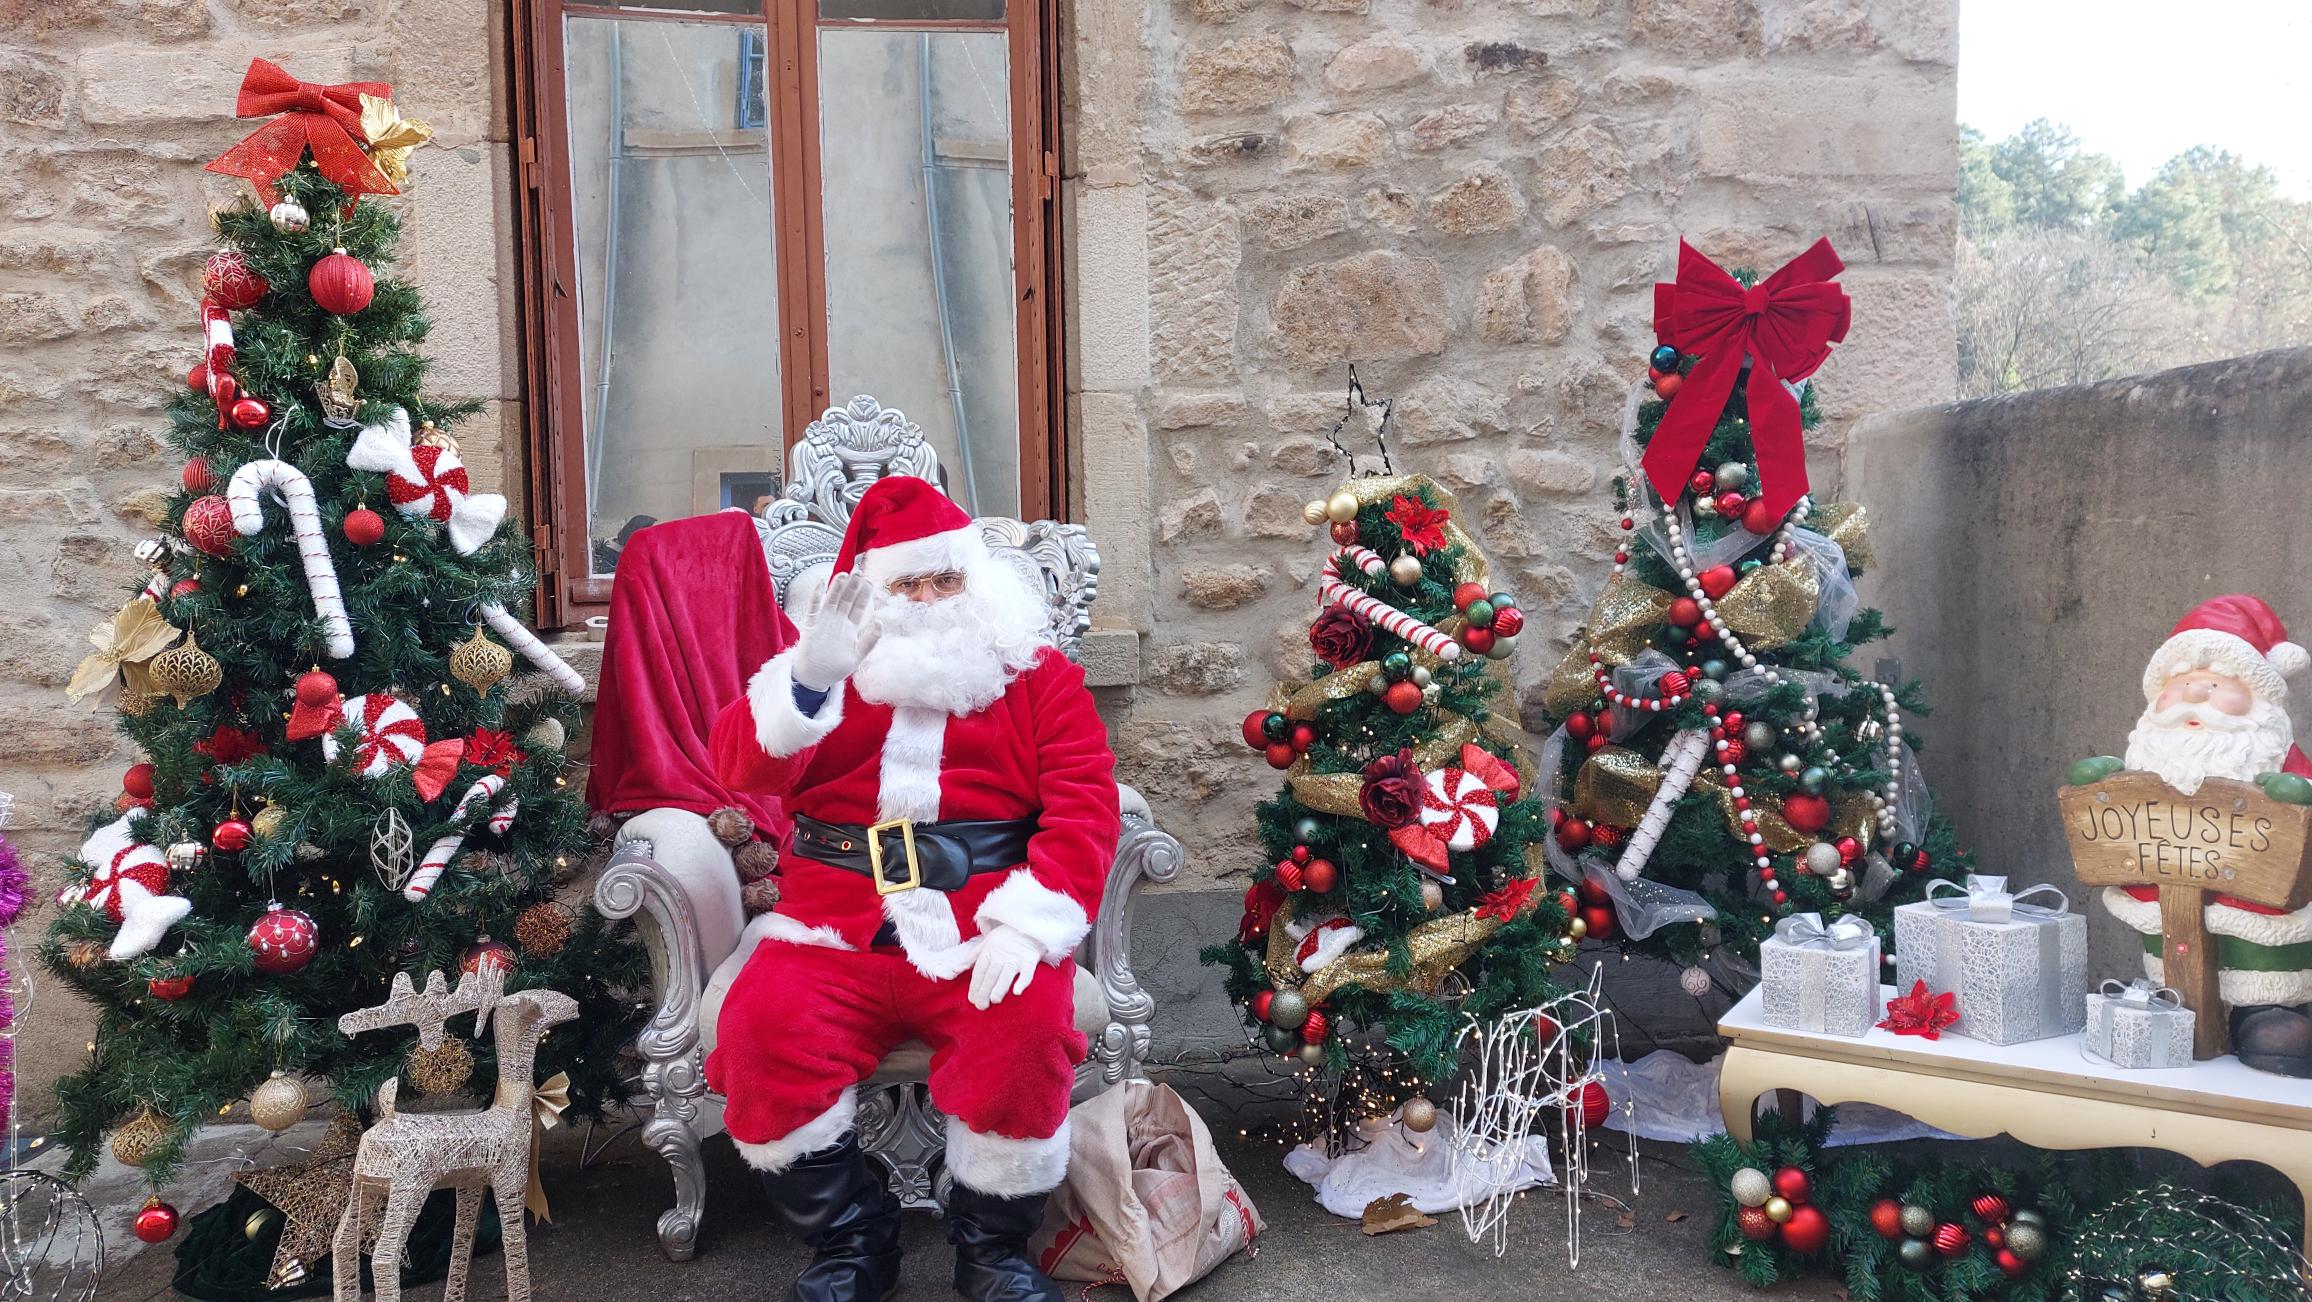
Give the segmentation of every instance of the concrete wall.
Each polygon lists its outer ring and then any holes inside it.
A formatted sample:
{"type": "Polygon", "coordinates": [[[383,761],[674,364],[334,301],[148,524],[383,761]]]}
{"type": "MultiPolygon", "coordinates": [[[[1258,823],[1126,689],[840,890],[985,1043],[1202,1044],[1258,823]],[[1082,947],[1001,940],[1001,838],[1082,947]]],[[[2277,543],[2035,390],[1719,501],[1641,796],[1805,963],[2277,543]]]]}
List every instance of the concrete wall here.
{"type": "MultiPolygon", "coordinates": [[[[1986,871],[2008,873],[2020,883],[2056,882],[2080,901],[2053,795],[2073,759],[2120,752],[2142,706],[2141,671],[2174,622],[2202,598],[2247,591],[2269,599],[2299,639],[2312,630],[2312,534],[2292,526],[2312,471],[2312,350],[2290,350],[2080,387],[2048,390],[1869,418],[1857,423],[1846,446],[1846,482],[1871,511],[1872,546],[1881,563],[1865,590],[1898,630],[1884,653],[1926,685],[1935,713],[1917,724],[1926,778],[1986,871]]],[[[2134,939],[2099,908],[2089,908],[2099,976],[2133,974],[2134,939]]],[[[2311,717],[2295,702],[2300,738],[2311,717]]]]}

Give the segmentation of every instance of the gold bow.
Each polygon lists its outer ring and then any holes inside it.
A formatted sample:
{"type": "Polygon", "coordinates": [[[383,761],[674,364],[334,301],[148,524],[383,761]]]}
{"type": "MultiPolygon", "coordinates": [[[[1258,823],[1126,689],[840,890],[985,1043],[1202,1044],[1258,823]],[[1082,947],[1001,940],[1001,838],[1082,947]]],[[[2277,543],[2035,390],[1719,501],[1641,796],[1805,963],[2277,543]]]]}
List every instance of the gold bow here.
{"type": "Polygon", "coordinates": [[[409,156],[432,137],[432,128],[421,121],[403,118],[390,99],[364,93],[360,97],[361,108],[360,121],[373,163],[398,187],[407,181],[409,156]]]}
{"type": "Polygon", "coordinates": [[[113,685],[116,677],[126,673],[134,680],[144,663],[176,642],[181,633],[161,616],[152,598],[140,595],[122,608],[114,617],[91,628],[87,639],[96,650],[78,664],[66,688],[68,699],[76,703],[113,685]]]}
{"type": "Polygon", "coordinates": [[[532,1090],[534,1127],[530,1151],[528,1183],[525,1195],[525,1207],[541,1223],[551,1223],[547,1198],[543,1188],[540,1169],[540,1153],[544,1132],[560,1124],[560,1115],[569,1105],[569,1079],[566,1073],[559,1072],[532,1090]]]}

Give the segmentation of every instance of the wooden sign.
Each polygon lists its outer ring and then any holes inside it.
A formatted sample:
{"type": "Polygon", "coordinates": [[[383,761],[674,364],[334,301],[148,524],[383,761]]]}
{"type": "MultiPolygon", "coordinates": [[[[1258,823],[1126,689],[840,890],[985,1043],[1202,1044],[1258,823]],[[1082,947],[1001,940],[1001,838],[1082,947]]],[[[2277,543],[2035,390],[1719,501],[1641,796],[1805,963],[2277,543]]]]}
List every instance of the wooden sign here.
{"type": "Polygon", "coordinates": [[[2077,878],[2090,886],[2158,886],[2162,915],[2164,980],[2196,1014],[2194,1058],[2217,1058],[2229,1051],[2228,1018],[2218,984],[2218,946],[2206,931],[2204,909],[2210,893],[2293,911],[2312,901],[2312,807],[2277,802],[2247,782],[2212,777],[2189,797],[2149,772],[2122,771],[2101,782],[2063,788],[2058,794],[2077,878]]]}

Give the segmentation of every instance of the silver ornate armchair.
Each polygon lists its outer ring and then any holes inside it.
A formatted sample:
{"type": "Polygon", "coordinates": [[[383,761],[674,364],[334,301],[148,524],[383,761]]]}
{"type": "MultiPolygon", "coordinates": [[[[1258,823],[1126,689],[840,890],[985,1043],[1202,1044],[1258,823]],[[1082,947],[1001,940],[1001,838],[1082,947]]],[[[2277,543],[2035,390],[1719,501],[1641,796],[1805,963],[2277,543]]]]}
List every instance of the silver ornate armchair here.
{"type": "MultiPolygon", "coordinates": [[[[650,1114],[642,1135],[671,1166],[677,1198],[656,1224],[661,1249],[670,1260],[688,1261],[694,1254],[705,1197],[701,1143],[721,1130],[722,1099],[708,1092],[702,1070],[724,994],[754,947],[729,854],[695,813],[660,808],[636,815],[621,826],[614,855],[595,886],[595,905],[607,917],[636,919],[653,963],[655,1008],[638,1041],[650,1114]]],[[[792,451],[790,479],[756,522],[779,600],[807,590],[831,565],[852,510],[870,483],[887,474],[911,474],[942,483],[936,454],[904,415],[863,396],[822,414],[792,451]]],[[[1154,1004],[1131,971],[1130,934],[1134,905],[1145,883],[1172,881],[1184,861],[1180,843],[1153,824],[1146,802],[1128,786],[1118,788],[1124,829],[1100,909],[1079,956],[1076,990],[1077,1023],[1091,1042],[1090,1058],[1077,1070],[1077,1101],[1141,1073],[1154,1004]]],[[[944,1119],[928,1098],[928,1050],[914,1043],[895,1050],[861,1091],[859,1121],[861,1144],[887,1168],[891,1186],[908,1207],[935,1207],[945,1202],[944,1119]]],[[[1098,554],[1082,526],[984,517],[979,522],[997,556],[1018,568],[1047,594],[1057,643],[1073,656],[1090,624],[1089,608],[1097,592],[1098,554]]]]}

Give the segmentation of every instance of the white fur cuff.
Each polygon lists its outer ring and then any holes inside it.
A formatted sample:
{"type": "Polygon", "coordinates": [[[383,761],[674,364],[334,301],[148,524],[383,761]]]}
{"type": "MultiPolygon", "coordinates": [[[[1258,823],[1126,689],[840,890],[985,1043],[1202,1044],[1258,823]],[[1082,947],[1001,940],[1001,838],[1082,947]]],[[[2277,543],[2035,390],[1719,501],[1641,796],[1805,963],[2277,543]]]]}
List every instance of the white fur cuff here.
{"type": "Polygon", "coordinates": [[[862,553],[856,567],[873,586],[881,590],[898,578],[951,570],[970,570],[975,562],[984,561],[990,554],[977,524],[899,543],[885,544],[862,553]]]}
{"type": "Polygon", "coordinates": [[[1057,1187],[1066,1174],[1070,1144],[1070,1121],[1064,1117],[1055,1135],[1044,1139],[1015,1139],[971,1130],[952,1115],[947,1122],[947,1168],[958,1181],[982,1193],[1009,1198],[1046,1193],[1057,1187]]]}
{"type": "Polygon", "coordinates": [[[748,682],[747,696],[759,743],[772,758],[786,758],[820,742],[838,726],[842,717],[843,689],[841,683],[831,690],[816,716],[804,715],[793,699],[792,661],[794,653],[791,649],[768,660],[748,682]]]}
{"type": "Polygon", "coordinates": [[[975,924],[984,932],[993,924],[1002,924],[1025,934],[1039,946],[1046,960],[1055,964],[1069,960],[1089,930],[1090,922],[1082,906],[1070,897],[1043,884],[1026,867],[1012,871],[1002,884],[985,898],[975,915],[975,924]]]}
{"type": "Polygon", "coordinates": [[[799,1159],[831,1148],[855,1127],[857,1106],[856,1087],[845,1089],[831,1108],[783,1137],[762,1143],[751,1143],[734,1139],[734,1145],[750,1167],[772,1174],[781,1173],[799,1159]]]}
{"type": "Polygon", "coordinates": [[[747,925],[741,935],[738,950],[749,952],[763,940],[775,940],[796,945],[844,950],[852,950],[839,931],[831,926],[808,926],[796,919],[774,911],[760,915],[747,925]]]}

